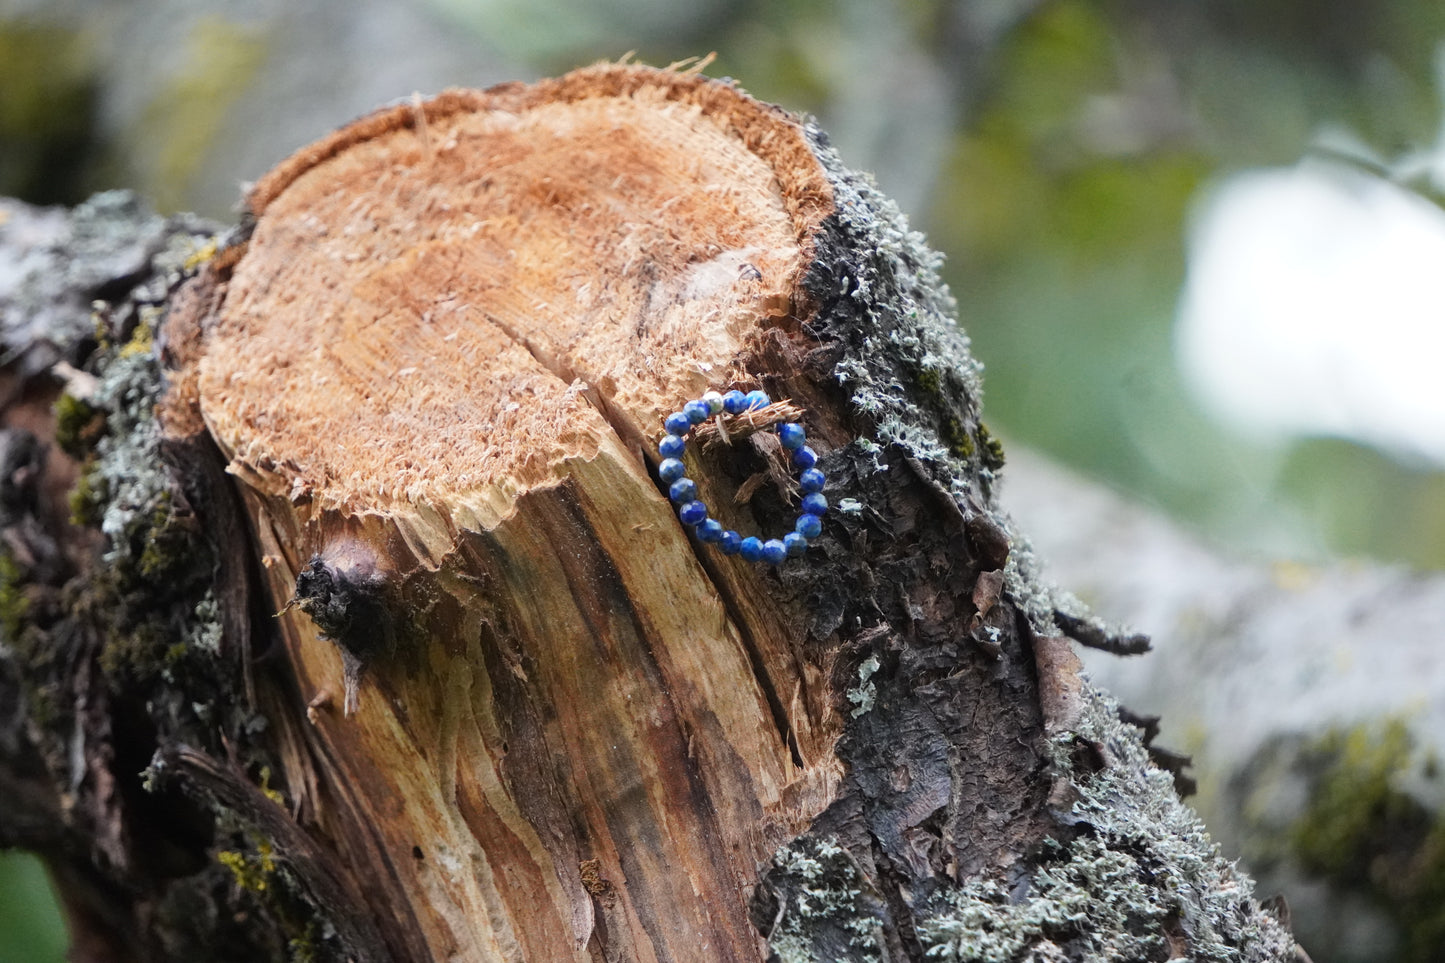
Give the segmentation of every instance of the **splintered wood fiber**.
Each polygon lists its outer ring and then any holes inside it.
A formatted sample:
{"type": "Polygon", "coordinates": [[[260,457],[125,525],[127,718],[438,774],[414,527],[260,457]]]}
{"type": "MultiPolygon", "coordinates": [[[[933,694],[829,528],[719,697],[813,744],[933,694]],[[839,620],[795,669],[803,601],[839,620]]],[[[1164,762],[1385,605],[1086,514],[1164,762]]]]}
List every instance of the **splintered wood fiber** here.
{"type": "Polygon", "coordinates": [[[545,481],[560,458],[592,455],[607,431],[654,439],[667,412],[709,387],[750,380],[739,364],[750,339],[764,326],[790,323],[811,229],[825,211],[827,187],[792,118],[741,98],[722,85],[675,74],[671,87],[628,85],[615,70],[537,87],[447,94],[429,104],[394,108],[364,120],[294,157],[257,185],[250,202],[259,219],[208,341],[199,376],[202,409],[213,432],[236,461],[280,476],[278,487],[315,492],[325,503],[347,508],[444,499],[451,493],[495,486],[515,492],[545,481]]]}

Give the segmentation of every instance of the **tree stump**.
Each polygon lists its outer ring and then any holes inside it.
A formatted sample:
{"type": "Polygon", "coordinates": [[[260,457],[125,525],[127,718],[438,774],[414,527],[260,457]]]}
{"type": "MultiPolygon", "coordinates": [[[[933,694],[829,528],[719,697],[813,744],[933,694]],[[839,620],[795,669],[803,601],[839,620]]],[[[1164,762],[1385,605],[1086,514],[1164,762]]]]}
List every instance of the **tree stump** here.
{"type": "MultiPolygon", "coordinates": [[[[178,701],[148,701],[154,786],[180,786],[221,814],[211,828],[249,840],[222,859],[251,903],[310,951],[349,959],[563,961],[1289,959],[1293,944],[1212,846],[1111,705],[1082,685],[1063,629],[1090,642],[1123,645],[1041,585],[992,496],[1002,454],[979,420],[979,379],[933,255],[869,183],[843,168],[816,127],[699,74],[625,66],[596,67],[533,85],[453,92],[380,111],[299,152],[253,186],[244,225],[172,295],[157,338],[165,383],[152,429],[181,504],[216,548],[201,570],[214,602],[217,708],[188,717],[178,701]],[[804,555],[772,567],[716,552],[679,521],[656,471],[663,418],[707,390],[764,389],[778,404],[728,421],[686,457],[702,499],[728,528],[770,536],[792,528],[799,493],[770,423],[785,415],[802,421],[828,479],[825,530],[804,555]]],[[[131,899],[113,944],[163,945],[131,899]]],[[[52,845],[52,863],[77,863],[72,850],[52,845]]],[[[215,853],[202,833],[183,849],[215,853]]]]}

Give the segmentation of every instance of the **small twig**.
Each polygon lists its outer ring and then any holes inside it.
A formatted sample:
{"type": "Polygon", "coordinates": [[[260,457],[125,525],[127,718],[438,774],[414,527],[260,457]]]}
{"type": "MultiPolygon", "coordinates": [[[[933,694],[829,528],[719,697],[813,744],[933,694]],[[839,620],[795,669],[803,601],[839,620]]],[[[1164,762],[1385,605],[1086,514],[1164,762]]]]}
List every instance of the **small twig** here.
{"type": "Polygon", "coordinates": [[[693,428],[693,438],[705,448],[711,449],[721,445],[730,445],[757,432],[785,422],[795,422],[801,419],[805,411],[789,402],[784,401],[772,403],[761,409],[751,409],[737,415],[720,415],[693,428]]]}
{"type": "Polygon", "coordinates": [[[1138,633],[1126,634],[1109,631],[1100,623],[1083,619],[1056,609],[1053,614],[1056,623],[1061,631],[1084,646],[1123,656],[1141,655],[1151,650],[1151,640],[1147,634],[1138,633]]]}

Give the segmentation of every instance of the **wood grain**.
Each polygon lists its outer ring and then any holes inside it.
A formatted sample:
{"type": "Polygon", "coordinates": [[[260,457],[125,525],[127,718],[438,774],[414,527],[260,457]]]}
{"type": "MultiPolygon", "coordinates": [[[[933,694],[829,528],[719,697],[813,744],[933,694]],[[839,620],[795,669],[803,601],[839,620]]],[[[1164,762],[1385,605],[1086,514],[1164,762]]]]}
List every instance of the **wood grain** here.
{"type": "MultiPolygon", "coordinates": [[[[398,615],[397,636],[361,674],[356,713],[345,715],[343,654],[297,606],[280,619],[300,698],[315,703],[288,787],[315,787],[298,803],[360,878],[376,881],[371,898],[392,948],[407,958],[757,960],[764,950],[746,907],[760,864],[832,802],[841,772],[831,748],[842,728],[824,666],[802,655],[803,618],[757,589],[758,567],[698,552],[650,472],[663,416],[708,388],[759,385],[759,352],[801,339],[798,317],[812,234],[831,206],[828,185],[795,120],[714,80],[635,67],[600,67],[534,86],[456,93],[367,117],[279,166],[250,195],[256,224],[214,304],[171,321],[201,331],[173,397],[199,411],[239,480],[278,611],[312,557],[345,557],[379,573],[398,615]]],[[[719,468],[698,475],[705,496],[726,523],[758,530],[726,469],[739,452],[699,455],[719,468]]],[[[741,453],[754,470],[767,464],[761,436],[741,453]]]]}

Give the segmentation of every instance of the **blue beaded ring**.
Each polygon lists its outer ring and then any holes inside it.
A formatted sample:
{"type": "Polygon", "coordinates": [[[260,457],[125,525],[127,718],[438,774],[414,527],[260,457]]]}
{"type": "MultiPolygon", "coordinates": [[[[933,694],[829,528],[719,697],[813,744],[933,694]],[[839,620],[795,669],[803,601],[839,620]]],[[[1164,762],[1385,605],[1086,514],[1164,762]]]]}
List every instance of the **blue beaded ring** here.
{"type": "Polygon", "coordinates": [[[804,555],[810,541],[822,533],[822,518],[828,507],[827,499],[821,492],[825,483],[824,473],[815,467],[817,455],[807,444],[803,425],[795,423],[779,423],[776,430],[783,447],[800,473],[798,483],[805,493],[794,529],[781,538],[764,540],[752,536],[744,537],[709,516],[706,505],[697,499],[697,485],[687,476],[682,460],[688,435],[692,428],[720,414],[737,415],[766,408],[771,402],[767,394],[759,390],[747,392],[733,390],[723,394],[711,390],[667,417],[663,423],[667,433],[659,444],[659,477],[669,488],[669,495],[683,524],[694,528],[700,541],[716,545],[724,555],[737,555],[748,561],[765,561],[776,566],[788,558],[804,555]]]}

